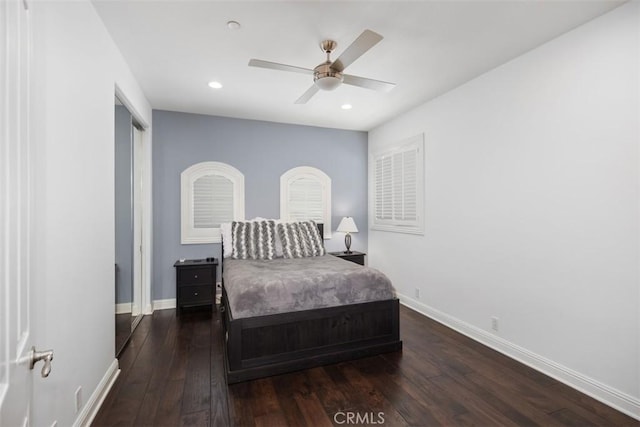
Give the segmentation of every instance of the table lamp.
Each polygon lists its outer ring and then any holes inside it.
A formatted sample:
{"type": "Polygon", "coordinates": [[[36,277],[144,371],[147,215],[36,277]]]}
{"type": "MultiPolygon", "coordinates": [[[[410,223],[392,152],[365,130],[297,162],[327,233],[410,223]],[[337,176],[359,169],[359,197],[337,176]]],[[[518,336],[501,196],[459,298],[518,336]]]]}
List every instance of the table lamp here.
{"type": "Polygon", "coordinates": [[[350,233],[357,233],[358,230],[354,221],[352,217],[343,217],[341,221],[338,226],[336,231],[341,232],[345,232],[345,243],[346,249],[345,253],[349,254],[353,252],[350,251],[351,241],[351,237],[350,233]]]}

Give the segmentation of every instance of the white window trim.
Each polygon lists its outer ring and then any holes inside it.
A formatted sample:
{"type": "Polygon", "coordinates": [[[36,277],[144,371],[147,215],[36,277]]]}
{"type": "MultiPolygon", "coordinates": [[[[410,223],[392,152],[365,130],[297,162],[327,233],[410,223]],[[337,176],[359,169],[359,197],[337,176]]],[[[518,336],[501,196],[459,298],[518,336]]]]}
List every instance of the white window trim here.
{"type": "Polygon", "coordinates": [[[375,153],[370,156],[371,173],[371,202],[372,200],[370,222],[372,230],[386,231],[411,234],[424,235],[424,162],[424,133],[408,138],[398,143],[385,147],[385,149],[375,153]],[[406,221],[384,220],[377,220],[376,215],[377,191],[375,177],[376,160],[382,157],[391,156],[397,153],[410,150],[414,148],[418,150],[416,183],[417,187],[416,196],[416,204],[417,220],[408,225],[406,221]]]}
{"type": "Polygon", "coordinates": [[[221,243],[221,233],[219,227],[205,228],[195,228],[193,222],[193,184],[199,178],[206,175],[218,175],[226,178],[233,182],[234,188],[234,220],[244,220],[245,216],[244,189],[244,175],[234,167],[222,162],[209,161],[195,164],[184,170],[181,174],[181,244],[196,244],[221,243]]]}
{"type": "Polygon", "coordinates": [[[289,217],[289,208],[288,204],[290,183],[298,179],[307,178],[318,181],[322,186],[323,218],[324,216],[323,229],[324,239],[331,239],[331,211],[331,178],[321,170],[313,167],[305,166],[300,166],[289,170],[282,175],[280,179],[280,217],[282,221],[287,221],[289,217]]]}

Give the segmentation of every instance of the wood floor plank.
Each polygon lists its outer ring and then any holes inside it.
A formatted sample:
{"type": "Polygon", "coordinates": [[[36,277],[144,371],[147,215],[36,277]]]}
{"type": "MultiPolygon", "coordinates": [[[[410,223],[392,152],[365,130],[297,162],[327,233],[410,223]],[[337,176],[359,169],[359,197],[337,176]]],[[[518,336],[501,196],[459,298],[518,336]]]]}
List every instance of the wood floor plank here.
{"type": "Polygon", "coordinates": [[[188,414],[205,410],[210,411],[210,399],[211,395],[210,378],[210,353],[208,348],[198,348],[191,351],[188,358],[187,369],[183,394],[181,414],[188,414]]]}
{"type": "Polygon", "coordinates": [[[600,424],[595,424],[577,414],[571,410],[566,408],[554,412],[550,414],[550,416],[566,426],[575,427],[595,427],[600,424]]]}
{"type": "Polygon", "coordinates": [[[461,401],[441,394],[430,384],[429,379],[434,377],[433,372],[424,371],[420,368],[420,364],[405,363],[404,353],[411,353],[410,348],[403,348],[403,358],[398,358],[391,354],[386,354],[381,356],[386,366],[386,373],[379,378],[380,386],[385,383],[386,380],[391,379],[408,390],[410,394],[421,397],[421,404],[433,419],[432,423],[435,425],[449,425],[461,423],[467,419],[468,410],[461,401]]]}
{"type": "Polygon", "coordinates": [[[304,376],[299,373],[291,373],[273,377],[272,380],[280,405],[283,410],[287,426],[301,426],[305,425],[305,419],[302,413],[298,407],[294,397],[296,391],[308,390],[308,385],[305,381],[304,376]]]}
{"type": "Polygon", "coordinates": [[[121,373],[94,420],[93,426],[287,426],[344,425],[347,419],[336,419],[336,414],[349,413],[356,420],[371,422],[378,413],[383,414],[385,426],[475,426],[480,425],[561,427],[566,426],[619,426],[640,427],[639,422],[569,387],[409,309],[401,307],[401,334],[404,344],[402,351],[355,360],[228,386],[225,379],[223,345],[224,337],[220,313],[202,310],[186,311],[177,317],[174,310],[158,311],[142,320],[119,359],[121,373]]]}
{"type": "Polygon", "coordinates": [[[574,403],[590,413],[597,415],[601,418],[603,423],[607,422],[617,426],[630,426],[631,418],[620,412],[616,411],[612,411],[610,407],[564,384],[558,382],[548,388],[556,396],[560,396],[574,403]]]}
{"type": "Polygon", "coordinates": [[[332,427],[333,423],[329,417],[325,412],[320,401],[315,393],[305,393],[295,392],[294,398],[305,420],[307,426],[324,427],[332,427]]]}
{"type": "Polygon", "coordinates": [[[219,318],[216,315],[211,332],[211,370],[210,384],[211,388],[211,426],[227,426],[231,425],[231,420],[229,410],[229,401],[224,367],[222,334],[221,333],[222,329],[219,318]]]}
{"type": "Polygon", "coordinates": [[[456,379],[446,375],[429,378],[429,382],[439,388],[440,392],[452,399],[459,399],[469,413],[473,413],[475,417],[478,417],[480,423],[484,425],[494,425],[518,427],[518,421],[527,426],[536,425],[522,414],[512,413],[515,411],[509,411],[509,414],[500,412],[494,408],[492,404],[495,400],[490,392],[486,389],[484,394],[470,390],[461,383],[460,378],[456,379]],[[520,415],[518,420],[511,419],[515,414],[520,415]]]}
{"type": "Polygon", "coordinates": [[[184,387],[184,380],[170,380],[165,384],[157,413],[153,419],[153,425],[160,426],[175,426],[179,425],[181,417],[181,412],[182,398],[184,387]]]}
{"type": "MultiPolygon", "coordinates": [[[[348,396],[359,395],[362,401],[361,410],[361,414],[368,414],[370,420],[384,420],[384,425],[395,426],[407,426],[407,422],[372,381],[369,380],[369,375],[363,374],[354,364],[346,363],[339,367],[351,386],[351,392],[348,396]]],[[[378,355],[373,358],[362,360],[362,364],[366,364],[371,359],[378,358],[378,355]]]]}
{"type": "Polygon", "coordinates": [[[231,420],[229,415],[227,394],[226,385],[223,388],[219,383],[216,386],[212,388],[211,415],[211,426],[231,426],[231,420]]]}
{"type": "Polygon", "coordinates": [[[333,417],[333,415],[340,411],[350,411],[356,409],[351,399],[351,389],[346,390],[331,379],[324,367],[316,367],[305,372],[307,382],[314,385],[314,390],[323,406],[326,413],[333,417]]]}
{"type": "Polygon", "coordinates": [[[255,417],[253,414],[251,402],[252,402],[252,396],[250,392],[251,384],[247,382],[243,383],[235,384],[229,387],[230,400],[230,417],[233,425],[241,427],[248,427],[255,426],[255,417]]]}
{"type": "Polygon", "coordinates": [[[496,400],[490,403],[499,410],[504,413],[510,413],[515,410],[516,411],[512,418],[517,419],[522,416],[527,417],[517,423],[523,425],[540,425],[548,427],[560,427],[561,424],[558,423],[536,405],[530,403],[531,399],[537,402],[541,397],[540,395],[532,396],[528,396],[524,399],[513,399],[513,392],[509,387],[505,387],[503,382],[497,383],[478,373],[466,375],[465,379],[475,385],[469,387],[479,391],[489,389],[496,400]]]}
{"type": "Polygon", "coordinates": [[[466,413],[466,408],[456,402],[451,401],[433,393],[431,389],[427,387],[428,383],[420,374],[418,370],[413,371],[408,375],[383,357],[370,359],[366,366],[363,361],[354,361],[353,363],[367,373],[367,377],[381,392],[394,407],[397,412],[406,420],[409,425],[453,425],[455,421],[461,414],[466,413]]]}
{"type": "Polygon", "coordinates": [[[261,399],[255,399],[251,402],[254,418],[262,417],[274,414],[278,414],[282,417],[282,411],[271,378],[264,378],[250,382],[250,393],[254,396],[261,396],[261,399]]]}
{"type": "Polygon", "coordinates": [[[207,410],[204,411],[194,412],[181,416],[180,423],[180,427],[206,427],[210,425],[210,412],[207,410]]]}

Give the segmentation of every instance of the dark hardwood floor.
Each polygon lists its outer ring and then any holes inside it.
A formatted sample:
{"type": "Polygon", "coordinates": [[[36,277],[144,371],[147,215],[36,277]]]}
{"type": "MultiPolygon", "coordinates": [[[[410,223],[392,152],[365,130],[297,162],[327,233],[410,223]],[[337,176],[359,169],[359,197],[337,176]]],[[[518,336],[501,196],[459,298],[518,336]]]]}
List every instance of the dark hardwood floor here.
{"type": "Polygon", "coordinates": [[[121,374],[93,422],[93,426],[228,426],[320,426],[364,424],[395,426],[535,426],[640,426],[639,422],[615,410],[406,308],[401,307],[401,333],[405,348],[399,352],[228,386],[224,379],[220,314],[206,311],[188,312],[176,317],[175,310],[158,311],[142,320],[120,358],[121,374]]]}

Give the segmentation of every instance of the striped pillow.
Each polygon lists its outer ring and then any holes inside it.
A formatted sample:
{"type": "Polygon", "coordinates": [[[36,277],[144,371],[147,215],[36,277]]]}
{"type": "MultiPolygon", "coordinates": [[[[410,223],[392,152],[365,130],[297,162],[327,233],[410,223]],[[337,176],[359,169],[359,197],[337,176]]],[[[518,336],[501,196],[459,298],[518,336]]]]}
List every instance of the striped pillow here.
{"type": "Polygon", "coordinates": [[[275,223],[272,219],[265,221],[252,221],[242,222],[234,221],[231,226],[232,246],[231,257],[235,259],[248,259],[271,260],[275,258],[275,223]]]}
{"type": "Polygon", "coordinates": [[[299,258],[306,257],[321,256],[325,254],[322,237],[319,232],[317,225],[314,221],[302,221],[304,222],[284,223],[277,224],[277,231],[283,246],[283,254],[284,258],[299,258]]]}

